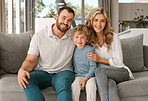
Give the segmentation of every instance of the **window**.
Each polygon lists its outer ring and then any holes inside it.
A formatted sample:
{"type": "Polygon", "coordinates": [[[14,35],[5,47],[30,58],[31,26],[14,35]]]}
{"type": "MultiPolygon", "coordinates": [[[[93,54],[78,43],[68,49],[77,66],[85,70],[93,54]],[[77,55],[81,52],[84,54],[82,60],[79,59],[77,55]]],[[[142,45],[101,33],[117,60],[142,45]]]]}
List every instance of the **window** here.
{"type": "Polygon", "coordinates": [[[131,3],[137,0],[119,0],[119,3],[131,3]]]}
{"type": "MultiPolygon", "coordinates": [[[[54,22],[55,14],[57,13],[56,6],[57,8],[56,1],[57,0],[36,0],[35,3],[36,4],[35,7],[36,11],[35,12],[36,17],[35,20],[35,32],[36,32],[42,29],[43,28],[44,28],[50,25],[49,22],[54,22]],[[42,24],[42,28],[41,27],[42,24]]],[[[83,25],[86,21],[88,16],[92,10],[94,8],[98,7],[98,0],[93,0],[93,2],[90,0],[61,0],[61,1],[59,0],[60,2],[63,1],[65,1],[66,5],[74,9],[75,13],[75,20],[74,18],[76,25],[83,23],[83,25]]]]}
{"type": "MultiPolygon", "coordinates": [[[[2,0],[4,1],[3,6],[4,4],[4,9],[2,9],[2,13],[5,15],[4,18],[5,19],[4,22],[0,23],[3,24],[5,27],[5,31],[2,32],[11,33],[17,33],[17,34],[31,30],[33,30],[33,12],[34,6],[33,4],[34,0],[2,0]]],[[[1,3],[0,5],[1,7],[1,3]]]]}
{"type": "Polygon", "coordinates": [[[74,9],[76,17],[75,15],[75,19],[76,25],[83,23],[83,25],[86,21],[88,16],[92,10],[94,8],[98,7],[98,0],[93,0],[93,2],[90,0],[65,0],[66,4],[74,9]]]}

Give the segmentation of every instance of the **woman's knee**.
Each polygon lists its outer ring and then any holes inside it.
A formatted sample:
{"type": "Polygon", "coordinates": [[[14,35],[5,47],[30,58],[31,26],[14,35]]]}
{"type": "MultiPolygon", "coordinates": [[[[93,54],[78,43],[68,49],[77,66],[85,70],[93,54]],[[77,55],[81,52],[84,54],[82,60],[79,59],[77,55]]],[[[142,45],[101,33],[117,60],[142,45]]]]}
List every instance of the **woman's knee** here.
{"type": "Polygon", "coordinates": [[[97,68],[95,72],[95,75],[97,78],[100,77],[100,76],[105,74],[105,68],[97,68]]]}

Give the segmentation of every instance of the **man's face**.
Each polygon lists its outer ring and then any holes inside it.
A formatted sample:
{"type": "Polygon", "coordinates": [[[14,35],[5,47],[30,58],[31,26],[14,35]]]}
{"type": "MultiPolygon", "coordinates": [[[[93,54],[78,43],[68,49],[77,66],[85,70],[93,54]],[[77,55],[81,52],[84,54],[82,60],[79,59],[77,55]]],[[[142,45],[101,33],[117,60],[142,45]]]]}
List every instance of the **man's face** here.
{"type": "Polygon", "coordinates": [[[72,21],[74,17],[73,13],[69,13],[65,8],[63,11],[62,10],[59,16],[57,13],[56,18],[57,19],[56,24],[57,28],[62,32],[66,32],[69,28],[70,29],[72,22],[72,21]]]}

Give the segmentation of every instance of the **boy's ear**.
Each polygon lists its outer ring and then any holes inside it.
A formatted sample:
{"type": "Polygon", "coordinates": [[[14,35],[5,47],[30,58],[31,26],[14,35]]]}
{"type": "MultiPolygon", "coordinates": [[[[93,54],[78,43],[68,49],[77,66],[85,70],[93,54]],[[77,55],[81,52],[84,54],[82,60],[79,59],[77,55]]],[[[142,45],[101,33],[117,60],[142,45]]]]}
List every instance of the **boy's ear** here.
{"type": "Polygon", "coordinates": [[[86,42],[90,41],[88,40],[87,38],[86,42]]]}
{"type": "Polygon", "coordinates": [[[89,39],[88,37],[86,42],[90,41],[89,40],[89,39]]]}

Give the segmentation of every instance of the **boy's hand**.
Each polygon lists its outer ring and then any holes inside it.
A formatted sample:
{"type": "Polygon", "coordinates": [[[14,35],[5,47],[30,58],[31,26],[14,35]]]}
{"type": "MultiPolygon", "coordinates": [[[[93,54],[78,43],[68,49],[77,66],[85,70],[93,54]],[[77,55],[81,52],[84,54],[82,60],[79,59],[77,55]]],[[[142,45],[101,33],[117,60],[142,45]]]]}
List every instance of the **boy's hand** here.
{"type": "Polygon", "coordinates": [[[83,79],[80,83],[81,90],[84,90],[86,83],[86,82],[90,79],[86,77],[86,78],[83,79]]]}

